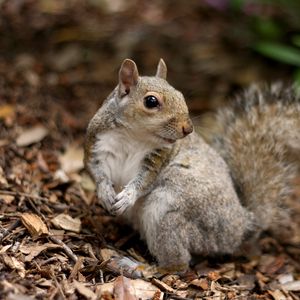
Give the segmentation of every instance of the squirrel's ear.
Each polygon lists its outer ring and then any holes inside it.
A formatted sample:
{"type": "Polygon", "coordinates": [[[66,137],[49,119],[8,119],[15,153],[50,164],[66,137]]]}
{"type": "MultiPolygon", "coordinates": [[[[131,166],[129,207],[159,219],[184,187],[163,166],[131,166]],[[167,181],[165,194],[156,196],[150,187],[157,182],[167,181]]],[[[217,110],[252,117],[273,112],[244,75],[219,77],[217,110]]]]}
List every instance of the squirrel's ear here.
{"type": "Polygon", "coordinates": [[[119,90],[120,96],[122,96],[127,95],[130,91],[131,88],[137,84],[139,75],[138,72],[137,66],[136,66],[135,62],[129,59],[125,59],[122,64],[119,73],[119,90]]]}
{"type": "Polygon", "coordinates": [[[167,77],[167,67],[163,59],[161,58],[159,61],[157,68],[156,77],[161,77],[159,78],[166,79],[167,77]]]}

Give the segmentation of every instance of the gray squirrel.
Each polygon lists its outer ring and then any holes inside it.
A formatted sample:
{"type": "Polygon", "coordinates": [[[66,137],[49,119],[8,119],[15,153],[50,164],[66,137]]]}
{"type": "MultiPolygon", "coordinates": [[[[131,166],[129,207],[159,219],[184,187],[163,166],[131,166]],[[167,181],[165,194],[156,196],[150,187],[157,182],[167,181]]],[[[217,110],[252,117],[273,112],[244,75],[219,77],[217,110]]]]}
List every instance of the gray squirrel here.
{"type": "Polygon", "coordinates": [[[273,226],[276,221],[285,211],[282,207],[291,190],[291,180],[296,174],[295,161],[288,160],[288,154],[292,152],[297,159],[300,147],[300,100],[291,88],[285,89],[278,84],[261,90],[254,86],[242,95],[234,105],[220,111],[217,119],[221,129],[210,146],[194,131],[184,96],[166,81],[167,67],[163,60],[159,61],[156,76],[140,76],[136,65],[131,59],[125,59],[120,69],[118,85],[108,97],[88,125],[85,146],[85,166],[96,183],[98,199],[108,212],[121,217],[131,224],[146,242],[151,253],[157,260],[160,267],[169,269],[182,270],[188,268],[192,255],[214,255],[234,253],[250,235],[255,235],[273,226]]]}

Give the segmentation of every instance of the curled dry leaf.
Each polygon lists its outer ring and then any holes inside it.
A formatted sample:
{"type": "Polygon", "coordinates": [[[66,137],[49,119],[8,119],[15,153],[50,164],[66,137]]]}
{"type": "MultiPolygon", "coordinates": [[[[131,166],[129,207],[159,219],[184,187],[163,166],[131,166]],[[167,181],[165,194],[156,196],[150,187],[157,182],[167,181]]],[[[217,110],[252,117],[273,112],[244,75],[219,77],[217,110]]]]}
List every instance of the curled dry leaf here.
{"type": "Polygon", "coordinates": [[[2,254],[3,261],[5,265],[12,269],[17,271],[21,278],[24,278],[25,276],[26,270],[25,272],[24,263],[22,262],[17,260],[15,257],[7,255],[8,254],[2,254]]]}
{"type": "Polygon", "coordinates": [[[123,276],[118,276],[114,283],[114,296],[116,300],[137,300],[138,298],[132,293],[132,289],[131,280],[123,276]]]}
{"type": "Polygon", "coordinates": [[[66,173],[71,173],[79,171],[83,168],[84,164],[83,163],[83,159],[84,155],[83,148],[80,148],[76,145],[73,145],[69,146],[66,152],[60,156],[59,160],[60,160],[62,170],[66,173]]]}
{"type": "Polygon", "coordinates": [[[54,226],[58,228],[73,232],[79,233],[81,229],[81,222],[79,218],[73,218],[70,216],[66,214],[59,214],[59,215],[52,219],[51,221],[54,226]]]}
{"type": "Polygon", "coordinates": [[[300,280],[296,280],[296,281],[287,282],[287,283],[281,285],[283,289],[289,291],[298,291],[296,292],[300,291],[300,280]]]}
{"type": "Polygon", "coordinates": [[[23,224],[27,229],[33,237],[37,237],[44,234],[47,235],[49,234],[48,228],[41,218],[37,215],[32,213],[25,213],[21,214],[21,220],[23,224]]]}
{"type": "Polygon", "coordinates": [[[39,142],[47,136],[48,132],[48,130],[43,126],[37,126],[26,130],[19,135],[16,140],[17,147],[18,146],[22,147],[26,146],[39,142]]]}
{"type": "Polygon", "coordinates": [[[78,292],[81,295],[86,299],[92,300],[96,300],[97,298],[96,294],[89,288],[87,287],[82,283],[75,280],[73,282],[75,288],[78,292]]]}
{"type": "Polygon", "coordinates": [[[15,111],[15,107],[11,105],[7,104],[3,105],[1,105],[0,108],[0,119],[3,119],[7,117],[12,117],[14,115],[15,111]]]}
{"type": "Polygon", "coordinates": [[[21,245],[20,250],[23,253],[28,255],[25,258],[25,262],[29,262],[45,250],[50,249],[54,249],[61,248],[61,246],[51,243],[44,243],[46,244],[39,245],[35,244],[29,245],[21,245]]]}

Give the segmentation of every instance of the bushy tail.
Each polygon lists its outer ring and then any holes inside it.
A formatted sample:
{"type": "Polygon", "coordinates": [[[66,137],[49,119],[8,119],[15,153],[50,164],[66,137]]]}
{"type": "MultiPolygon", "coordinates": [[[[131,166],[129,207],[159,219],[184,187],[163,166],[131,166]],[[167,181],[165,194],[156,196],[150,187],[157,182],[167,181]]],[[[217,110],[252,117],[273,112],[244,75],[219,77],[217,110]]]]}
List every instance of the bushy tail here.
{"type": "Polygon", "coordinates": [[[220,111],[217,116],[218,128],[222,128],[221,132],[213,139],[212,146],[223,156],[229,167],[237,190],[243,205],[253,212],[257,218],[257,225],[263,230],[267,229],[282,219],[284,210],[285,201],[290,193],[292,185],[291,181],[296,174],[297,160],[300,165],[300,100],[293,87],[284,88],[281,84],[275,84],[268,87],[259,88],[254,85],[236,99],[233,105],[220,111]]]}

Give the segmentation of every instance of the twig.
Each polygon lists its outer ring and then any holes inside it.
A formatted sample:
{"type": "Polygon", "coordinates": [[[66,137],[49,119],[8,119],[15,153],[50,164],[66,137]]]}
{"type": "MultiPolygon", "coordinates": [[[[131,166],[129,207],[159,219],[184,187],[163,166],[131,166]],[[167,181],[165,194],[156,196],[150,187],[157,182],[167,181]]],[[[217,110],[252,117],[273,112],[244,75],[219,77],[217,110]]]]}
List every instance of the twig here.
{"type": "Polygon", "coordinates": [[[28,198],[30,199],[28,200],[30,204],[33,209],[43,220],[44,221],[46,222],[46,218],[45,217],[36,206],[34,202],[33,203],[32,199],[28,198]]]}
{"type": "Polygon", "coordinates": [[[22,192],[14,191],[0,190],[0,194],[5,195],[19,196],[23,196],[28,198],[40,200],[47,201],[49,200],[45,197],[34,195],[22,192]]]}
{"type": "Polygon", "coordinates": [[[78,259],[77,257],[69,247],[62,241],[58,239],[53,236],[49,236],[50,239],[55,243],[61,246],[69,258],[70,258],[76,263],[78,259]]]}
{"type": "Polygon", "coordinates": [[[3,228],[3,233],[0,233],[0,242],[7,236],[11,233],[11,231],[17,228],[21,223],[20,219],[17,220],[7,228],[8,229],[3,228]]]}
{"type": "Polygon", "coordinates": [[[54,281],[57,288],[62,298],[65,300],[67,299],[60,284],[58,282],[54,273],[53,269],[51,269],[51,276],[53,280],[54,281]]]}

